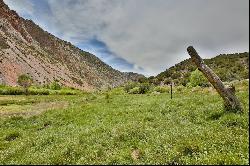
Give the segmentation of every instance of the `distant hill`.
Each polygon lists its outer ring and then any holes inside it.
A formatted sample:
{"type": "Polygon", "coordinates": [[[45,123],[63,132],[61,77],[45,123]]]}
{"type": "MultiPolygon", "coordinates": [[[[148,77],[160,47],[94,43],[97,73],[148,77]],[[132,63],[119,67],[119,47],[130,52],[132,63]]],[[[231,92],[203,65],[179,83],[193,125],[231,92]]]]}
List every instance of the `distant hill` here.
{"type": "Polygon", "coordinates": [[[56,80],[60,82],[63,85],[80,89],[89,90],[106,87],[111,87],[118,86],[130,80],[136,80],[143,75],[132,73],[124,73],[114,69],[100,60],[99,58],[74,46],[70,43],[62,40],[43,30],[31,20],[27,20],[19,17],[17,13],[9,8],[2,0],[0,0],[0,84],[5,84],[13,86],[17,85],[17,79],[20,74],[28,74],[32,77],[36,84],[42,85],[44,84],[48,84],[56,80]]]}
{"type": "MultiPolygon", "coordinates": [[[[213,58],[209,59],[204,59],[205,64],[206,64],[220,77],[222,81],[225,81],[240,80],[249,78],[249,52],[243,52],[245,53],[225,54],[221,54],[213,58]]],[[[191,60],[190,58],[179,63],[154,77],[149,77],[150,81],[156,83],[154,84],[158,84],[163,83],[168,84],[172,81],[176,84],[180,84],[184,85],[188,84],[190,73],[196,69],[196,67],[191,60]]]]}

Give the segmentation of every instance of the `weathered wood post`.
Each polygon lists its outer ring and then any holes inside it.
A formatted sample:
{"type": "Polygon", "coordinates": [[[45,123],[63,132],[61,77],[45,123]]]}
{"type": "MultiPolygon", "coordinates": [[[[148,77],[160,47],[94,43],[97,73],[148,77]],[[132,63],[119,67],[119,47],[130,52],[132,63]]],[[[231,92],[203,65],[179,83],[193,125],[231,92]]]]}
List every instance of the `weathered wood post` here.
{"type": "Polygon", "coordinates": [[[227,111],[231,111],[235,112],[240,111],[238,112],[243,112],[243,110],[239,101],[235,95],[235,91],[232,90],[232,88],[228,88],[224,86],[224,85],[218,76],[206,65],[202,59],[198,54],[195,49],[191,46],[190,45],[187,49],[187,51],[191,57],[192,60],[198,68],[205,76],[214,87],[222,98],[223,98],[224,102],[225,110],[227,111]]]}
{"type": "Polygon", "coordinates": [[[171,95],[171,100],[173,96],[172,95],[172,88],[173,84],[172,81],[170,87],[171,85],[171,93],[170,91],[171,95]]]}

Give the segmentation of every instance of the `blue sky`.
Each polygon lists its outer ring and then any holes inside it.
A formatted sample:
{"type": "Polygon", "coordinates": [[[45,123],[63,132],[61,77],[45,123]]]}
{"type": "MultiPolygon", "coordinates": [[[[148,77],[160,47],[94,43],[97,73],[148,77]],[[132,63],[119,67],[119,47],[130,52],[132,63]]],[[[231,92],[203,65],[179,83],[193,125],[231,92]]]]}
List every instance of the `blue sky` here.
{"type": "Polygon", "coordinates": [[[193,45],[204,58],[212,57],[221,53],[229,53],[249,51],[249,0],[189,0],[185,1],[181,0],[90,0],[3,0],[8,4],[11,9],[16,10],[23,18],[31,19],[37,24],[47,31],[64,40],[69,41],[83,50],[93,53],[112,67],[121,71],[129,71],[141,73],[147,75],[155,75],[164,70],[185,59],[189,58],[186,49],[189,45],[193,45]]]}
{"type": "Polygon", "coordinates": [[[136,68],[136,72],[144,73],[142,72],[144,72],[143,68],[139,67],[134,64],[128,62],[124,59],[116,55],[112,52],[109,49],[104,42],[99,41],[99,40],[94,37],[93,38],[88,40],[87,42],[84,42],[76,45],[83,50],[90,52],[97,56],[106,63],[112,66],[113,68],[124,71],[133,71],[134,68],[136,68]]]}

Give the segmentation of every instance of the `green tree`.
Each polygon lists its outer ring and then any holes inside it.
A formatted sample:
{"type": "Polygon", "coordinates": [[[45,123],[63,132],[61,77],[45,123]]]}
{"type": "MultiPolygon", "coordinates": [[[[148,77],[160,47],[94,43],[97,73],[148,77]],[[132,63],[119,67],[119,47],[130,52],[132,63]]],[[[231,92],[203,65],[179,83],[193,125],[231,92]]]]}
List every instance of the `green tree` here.
{"type": "Polygon", "coordinates": [[[25,74],[23,74],[18,77],[18,81],[17,81],[19,85],[23,87],[24,89],[25,94],[28,95],[28,89],[31,85],[33,83],[33,79],[29,76],[25,74]]]}
{"type": "Polygon", "coordinates": [[[133,82],[128,82],[124,87],[124,91],[127,93],[132,89],[136,87],[138,84],[139,83],[133,82]]]}
{"type": "Polygon", "coordinates": [[[139,83],[144,83],[148,82],[148,79],[145,77],[140,77],[138,80],[139,83]]]}
{"type": "Polygon", "coordinates": [[[62,87],[56,79],[55,81],[51,83],[50,88],[50,89],[54,90],[58,90],[62,89],[62,87]]]}
{"type": "Polygon", "coordinates": [[[164,84],[168,85],[171,84],[172,80],[171,78],[165,78],[164,83],[164,84]]]}
{"type": "Polygon", "coordinates": [[[150,89],[150,84],[148,83],[143,83],[139,85],[139,92],[140,94],[144,94],[148,92],[150,89]]]}
{"type": "Polygon", "coordinates": [[[203,72],[201,72],[197,69],[191,73],[190,78],[190,83],[192,87],[199,86],[205,87],[209,85],[209,82],[208,81],[202,73],[203,72]]]}

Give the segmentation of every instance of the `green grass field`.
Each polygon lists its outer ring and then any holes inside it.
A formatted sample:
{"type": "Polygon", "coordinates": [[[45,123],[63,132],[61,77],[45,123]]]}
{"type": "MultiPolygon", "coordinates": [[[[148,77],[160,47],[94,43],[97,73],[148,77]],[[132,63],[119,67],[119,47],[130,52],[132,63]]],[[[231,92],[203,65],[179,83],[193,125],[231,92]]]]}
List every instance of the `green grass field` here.
{"type": "Polygon", "coordinates": [[[244,108],[244,114],[223,112],[223,102],[216,92],[208,88],[203,89],[199,88],[174,90],[174,97],[171,101],[169,93],[155,94],[126,94],[121,87],[108,92],[70,95],[24,96],[12,96],[4,95],[0,96],[0,164],[249,164],[249,96],[248,83],[236,85],[238,96],[244,108]]]}

